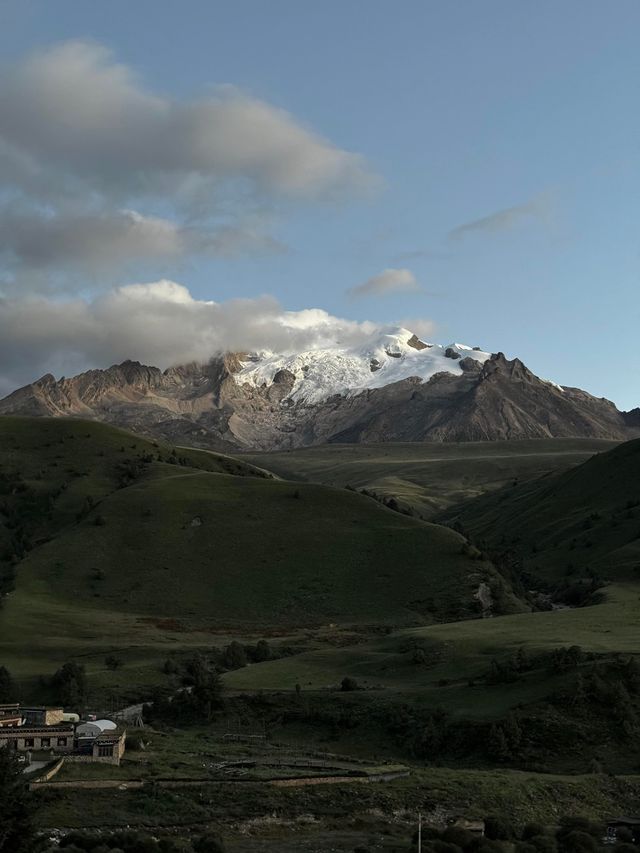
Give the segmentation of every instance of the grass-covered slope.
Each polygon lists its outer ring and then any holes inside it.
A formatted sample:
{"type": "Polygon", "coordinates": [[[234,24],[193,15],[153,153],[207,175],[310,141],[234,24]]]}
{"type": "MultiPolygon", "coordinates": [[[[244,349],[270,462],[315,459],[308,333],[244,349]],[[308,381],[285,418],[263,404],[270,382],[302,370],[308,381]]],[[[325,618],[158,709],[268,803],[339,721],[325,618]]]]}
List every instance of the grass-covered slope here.
{"type": "Polygon", "coordinates": [[[77,522],[109,495],[143,477],[161,477],[184,469],[259,477],[261,473],[251,465],[219,454],[173,448],[165,443],[148,440],[100,423],[75,420],[0,417],[0,596],[2,592],[2,577],[7,585],[15,566],[32,550],[77,522]]]}
{"type": "Polygon", "coordinates": [[[589,569],[608,580],[640,578],[640,440],[634,440],[597,455],[571,470],[510,487],[477,499],[448,514],[448,521],[457,520],[478,540],[483,540],[494,546],[512,546],[523,556],[525,568],[542,577],[583,576],[589,569]]]}
{"type": "Polygon", "coordinates": [[[456,532],[394,513],[351,491],[307,484],[296,485],[269,478],[249,464],[215,454],[172,448],[103,425],[79,421],[5,418],[0,420],[0,530],[3,564],[17,570],[16,586],[0,611],[0,660],[34,676],[73,654],[102,655],[111,649],[149,649],[192,641],[204,645],[207,631],[246,633],[334,623],[361,625],[408,625],[476,615],[478,604],[473,597],[480,583],[495,578],[493,566],[476,558],[456,532]]]}
{"type": "Polygon", "coordinates": [[[599,606],[510,615],[497,618],[450,623],[400,631],[388,636],[344,648],[325,648],[227,673],[224,678],[228,687],[243,690],[293,690],[298,683],[306,690],[322,690],[339,685],[344,676],[354,678],[360,687],[396,702],[400,696],[427,706],[443,708],[461,717],[486,719],[503,715],[509,708],[541,699],[560,687],[566,679],[566,674],[551,675],[543,664],[512,683],[485,684],[484,680],[494,660],[503,662],[514,657],[522,649],[531,658],[575,645],[597,656],[640,655],[640,632],[637,628],[640,617],[639,584],[608,587],[605,602],[599,606]]]}
{"type": "Polygon", "coordinates": [[[350,485],[359,489],[365,488],[383,498],[395,498],[402,507],[409,507],[428,519],[452,506],[512,483],[567,469],[586,460],[595,453],[615,447],[615,442],[592,439],[540,439],[487,442],[443,443],[405,443],[329,445],[284,452],[250,453],[243,457],[259,465],[263,465],[286,479],[308,481],[337,486],[350,485]]]}
{"type": "Polygon", "coordinates": [[[107,497],[82,520],[30,554],[20,567],[18,586],[58,598],[72,588],[74,604],[93,609],[112,609],[185,621],[191,626],[281,627],[334,622],[404,624],[470,615],[473,611],[473,594],[491,567],[462,553],[463,539],[443,527],[410,520],[352,492],[316,486],[177,470],[142,480],[107,497]]]}

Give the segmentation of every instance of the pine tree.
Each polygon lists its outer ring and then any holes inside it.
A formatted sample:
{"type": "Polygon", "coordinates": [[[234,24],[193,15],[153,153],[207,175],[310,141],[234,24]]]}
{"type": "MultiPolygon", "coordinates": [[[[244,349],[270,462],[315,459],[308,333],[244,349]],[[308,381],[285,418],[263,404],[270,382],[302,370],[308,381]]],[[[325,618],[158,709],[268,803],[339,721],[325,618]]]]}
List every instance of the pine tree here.
{"type": "Polygon", "coordinates": [[[510,754],[509,745],[502,726],[495,724],[490,729],[488,744],[488,750],[491,757],[500,761],[504,761],[510,758],[510,754]]]}
{"type": "Polygon", "coordinates": [[[84,666],[79,665],[73,662],[68,662],[55,673],[52,680],[53,687],[55,688],[57,700],[65,707],[76,708],[82,707],[86,702],[88,693],[88,689],[84,666]]]}
{"type": "Polygon", "coordinates": [[[512,755],[517,752],[521,744],[522,738],[522,730],[516,716],[513,714],[509,714],[505,720],[503,726],[503,730],[510,754],[512,755]]]}
{"type": "Polygon", "coordinates": [[[574,693],[572,701],[572,705],[575,710],[579,712],[583,711],[587,704],[588,700],[584,679],[581,674],[578,674],[575,685],[574,693]]]}

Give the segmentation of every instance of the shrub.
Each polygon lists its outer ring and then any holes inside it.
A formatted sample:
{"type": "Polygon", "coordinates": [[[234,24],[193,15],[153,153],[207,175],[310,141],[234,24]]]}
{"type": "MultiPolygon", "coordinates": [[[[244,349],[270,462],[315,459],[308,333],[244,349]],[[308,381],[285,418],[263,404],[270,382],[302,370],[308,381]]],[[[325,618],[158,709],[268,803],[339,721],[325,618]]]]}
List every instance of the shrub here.
{"type": "Polygon", "coordinates": [[[485,837],[491,840],[510,840],[514,839],[516,834],[513,826],[510,821],[506,817],[498,815],[490,815],[485,818],[485,837]]]}

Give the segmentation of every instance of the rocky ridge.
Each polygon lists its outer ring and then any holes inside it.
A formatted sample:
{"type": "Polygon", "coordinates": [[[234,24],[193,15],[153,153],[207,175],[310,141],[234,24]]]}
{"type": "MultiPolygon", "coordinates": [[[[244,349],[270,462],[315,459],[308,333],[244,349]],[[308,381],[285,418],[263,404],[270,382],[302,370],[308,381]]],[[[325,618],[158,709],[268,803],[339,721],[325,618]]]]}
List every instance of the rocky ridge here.
{"type": "Polygon", "coordinates": [[[188,364],[163,370],[131,361],[57,381],[50,373],[0,400],[0,414],[87,418],[101,420],[178,443],[224,450],[250,449],[285,449],[331,442],[442,441],[484,441],[526,438],[583,437],[625,440],[640,434],[639,410],[623,414],[611,402],[578,389],[563,387],[535,376],[519,359],[508,360],[502,353],[492,354],[457,343],[444,347],[424,342],[403,328],[378,337],[363,346],[317,349],[295,354],[237,353],[213,357],[207,364],[188,364]]]}

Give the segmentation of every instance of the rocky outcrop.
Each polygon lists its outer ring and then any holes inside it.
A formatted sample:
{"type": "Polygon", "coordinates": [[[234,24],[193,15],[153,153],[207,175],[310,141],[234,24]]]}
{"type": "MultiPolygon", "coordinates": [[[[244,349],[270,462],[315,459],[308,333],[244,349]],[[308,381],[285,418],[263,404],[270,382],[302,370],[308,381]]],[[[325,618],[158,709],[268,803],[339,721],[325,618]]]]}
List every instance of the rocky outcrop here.
{"type": "Polygon", "coordinates": [[[297,377],[285,368],[260,385],[236,381],[235,376],[252,357],[242,353],[216,357],[206,365],[192,364],[162,370],[131,361],[57,381],[49,374],[0,401],[0,414],[85,417],[110,422],[139,432],[164,437],[172,442],[224,450],[243,448],[284,449],[330,442],[457,441],[484,441],[525,438],[584,437],[624,440],[640,434],[640,409],[621,414],[612,403],[575,388],[562,388],[535,376],[519,359],[509,360],[500,352],[482,363],[470,356],[452,361],[459,373],[438,372],[427,381],[414,377],[357,393],[336,394],[320,402],[294,401],[290,395],[297,377]]]}

